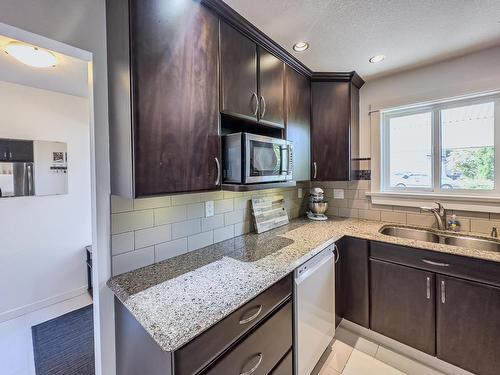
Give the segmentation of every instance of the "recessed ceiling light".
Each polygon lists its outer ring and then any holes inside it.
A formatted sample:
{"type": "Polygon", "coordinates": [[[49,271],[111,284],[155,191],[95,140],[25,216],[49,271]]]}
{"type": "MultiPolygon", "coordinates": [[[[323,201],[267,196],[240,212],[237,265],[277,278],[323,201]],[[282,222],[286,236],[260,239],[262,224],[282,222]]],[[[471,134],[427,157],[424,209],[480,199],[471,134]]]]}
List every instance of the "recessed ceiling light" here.
{"type": "Polygon", "coordinates": [[[297,52],[302,52],[308,49],[309,48],[309,44],[306,42],[299,42],[293,45],[293,50],[297,52]]]}
{"type": "Polygon", "coordinates": [[[381,55],[376,55],[370,58],[369,61],[371,63],[377,63],[383,61],[385,59],[385,55],[379,54],[381,55]]]}
{"type": "Polygon", "coordinates": [[[57,65],[57,59],[55,55],[51,52],[47,50],[34,46],[26,44],[19,42],[11,42],[4,47],[4,51],[22,63],[29,66],[39,68],[52,67],[57,65]]]}

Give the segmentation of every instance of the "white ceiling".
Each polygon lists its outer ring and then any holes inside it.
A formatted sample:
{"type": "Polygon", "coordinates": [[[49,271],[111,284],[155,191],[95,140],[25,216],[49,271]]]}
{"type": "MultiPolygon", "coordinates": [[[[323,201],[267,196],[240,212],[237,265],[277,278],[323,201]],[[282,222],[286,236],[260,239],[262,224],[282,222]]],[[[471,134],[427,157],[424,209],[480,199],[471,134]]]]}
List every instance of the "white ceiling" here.
{"type": "Polygon", "coordinates": [[[88,62],[59,53],[53,52],[56,56],[58,60],[58,64],[54,67],[44,68],[34,68],[23,64],[4,52],[3,46],[14,40],[8,37],[0,35],[0,81],[4,81],[47,90],[54,91],[77,96],[88,97],[88,62]]]}
{"type": "Polygon", "coordinates": [[[225,0],[225,2],[296,57],[313,71],[348,71],[355,70],[366,80],[436,62],[500,44],[500,0],[251,0],[225,0]],[[310,49],[301,53],[292,52],[291,46],[298,41],[304,40],[310,42],[310,49]],[[377,64],[370,64],[367,59],[376,54],[383,54],[387,56],[386,60],[377,64]]]}

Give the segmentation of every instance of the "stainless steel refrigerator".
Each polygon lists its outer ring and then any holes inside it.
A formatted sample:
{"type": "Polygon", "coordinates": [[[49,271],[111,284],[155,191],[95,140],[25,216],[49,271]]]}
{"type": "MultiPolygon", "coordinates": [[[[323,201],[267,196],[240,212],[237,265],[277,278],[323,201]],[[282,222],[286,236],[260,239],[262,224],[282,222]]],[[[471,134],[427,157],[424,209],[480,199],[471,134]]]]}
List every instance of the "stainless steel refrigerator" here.
{"type": "Polygon", "coordinates": [[[34,180],[34,166],[33,162],[0,162],[0,197],[29,196],[35,195],[34,180]]]}

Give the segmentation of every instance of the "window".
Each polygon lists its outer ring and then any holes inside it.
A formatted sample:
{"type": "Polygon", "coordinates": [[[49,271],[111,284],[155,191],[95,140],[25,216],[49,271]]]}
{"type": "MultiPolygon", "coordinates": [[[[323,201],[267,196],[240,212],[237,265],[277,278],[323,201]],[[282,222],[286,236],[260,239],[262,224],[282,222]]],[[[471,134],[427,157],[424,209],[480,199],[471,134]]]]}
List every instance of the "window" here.
{"type": "Polygon", "coordinates": [[[382,187],[383,191],[430,192],[447,194],[462,193],[460,194],[496,195],[500,194],[500,156],[496,153],[500,151],[500,95],[490,95],[480,97],[456,100],[429,105],[415,106],[411,108],[383,111],[382,116],[382,187]]]}

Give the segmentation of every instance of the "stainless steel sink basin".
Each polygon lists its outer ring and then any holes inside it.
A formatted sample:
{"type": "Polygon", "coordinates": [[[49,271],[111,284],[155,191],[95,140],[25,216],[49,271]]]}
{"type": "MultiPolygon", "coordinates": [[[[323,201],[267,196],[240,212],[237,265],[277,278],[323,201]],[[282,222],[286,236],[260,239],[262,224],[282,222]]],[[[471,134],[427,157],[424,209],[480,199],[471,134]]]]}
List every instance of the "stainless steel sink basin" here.
{"type": "Polygon", "coordinates": [[[436,232],[432,230],[410,228],[397,226],[385,226],[378,231],[382,234],[397,237],[435,243],[441,243],[449,245],[491,251],[500,252],[500,241],[490,240],[467,236],[436,232]]]}
{"type": "Polygon", "coordinates": [[[393,226],[386,226],[381,229],[380,233],[391,236],[398,237],[415,240],[420,240],[422,241],[440,243],[440,236],[430,231],[425,230],[421,230],[410,228],[401,227],[393,226]]]}
{"type": "Polygon", "coordinates": [[[461,236],[459,237],[448,237],[444,238],[444,243],[450,245],[483,250],[500,252],[500,243],[498,242],[480,239],[478,238],[461,236]]]}

